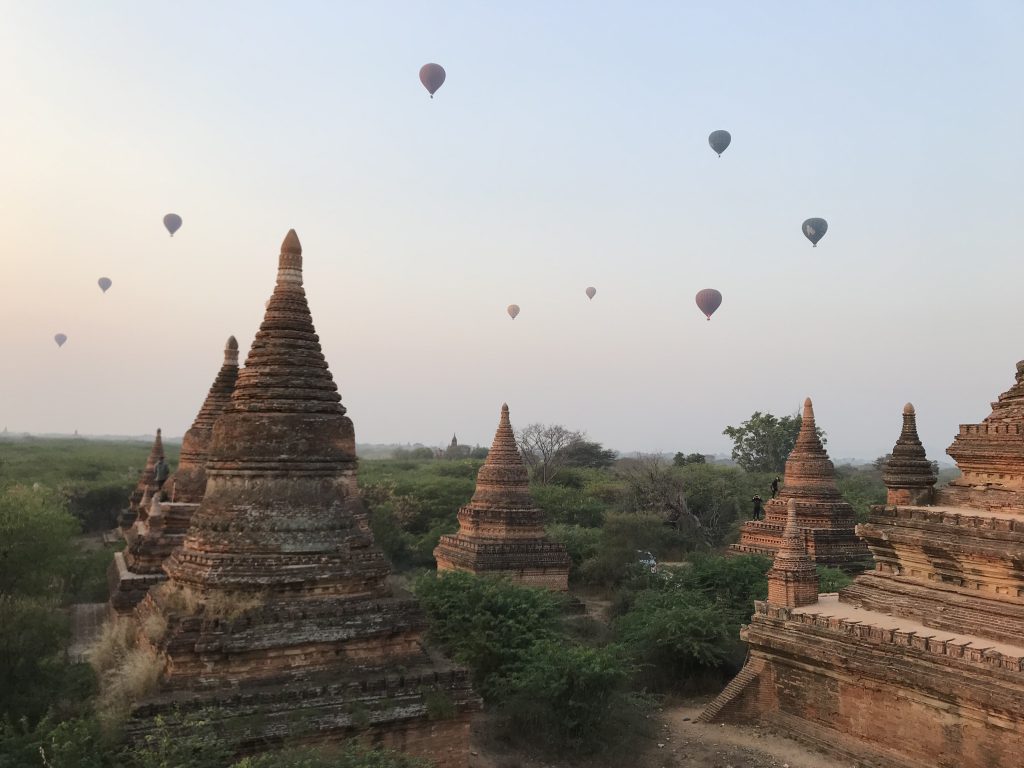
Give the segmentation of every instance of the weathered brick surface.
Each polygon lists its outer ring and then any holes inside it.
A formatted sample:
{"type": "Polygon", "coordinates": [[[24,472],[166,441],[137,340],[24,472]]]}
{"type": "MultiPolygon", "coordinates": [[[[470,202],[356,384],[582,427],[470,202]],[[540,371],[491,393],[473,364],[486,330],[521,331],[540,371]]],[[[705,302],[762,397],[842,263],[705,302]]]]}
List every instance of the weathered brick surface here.
{"type": "Polygon", "coordinates": [[[206,466],[206,491],[179,546],[163,564],[168,582],[141,601],[135,612],[142,627],[167,626],[162,636],[141,636],[165,662],[161,692],[136,708],[128,734],[141,738],[156,714],[185,713],[221,703],[241,752],[280,743],[334,741],[356,735],[442,757],[443,765],[463,768],[468,762],[468,717],[481,704],[471,689],[466,671],[427,651],[423,643],[424,617],[415,600],[394,595],[386,580],[391,568],[374,542],[356,484],[355,436],[314,330],[302,283],[302,255],[297,236],[291,231],[282,246],[276,288],[227,408],[213,425],[206,466]]]}
{"type": "Polygon", "coordinates": [[[529,490],[528,474],[515,442],[507,405],[503,405],[497,431],[485,463],[479,471],[474,496],[458,513],[460,529],[456,535],[443,535],[434,553],[439,571],[460,570],[480,574],[501,574],[519,583],[562,591],[567,591],[570,560],[564,545],[547,541],[543,513],[533,500],[529,490]]]}
{"type": "Polygon", "coordinates": [[[161,489],[155,480],[155,466],[160,459],[165,458],[162,440],[161,430],[157,429],[156,436],[149,455],[140,476],[136,487],[129,496],[128,507],[119,514],[118,524],[123,533],[128,531],[139,517],[141,511],[148,507],[150,499],[161,489]]]}
{"type": "Polygon", "coordinates": [[[935,506],[880,505],[872,509],[869,522],[857,527],[875,558],[875,571],[860,575],[837,596],[819,596],[818,602],[797,608],[780,605],[778,599],[756,604],[755,616],[741,634],[751,651],[746,668],[701,717],[707,720],[765,721],[863,765],[881,768],[1017,768],[1024,765],[1024,514],[1022,429],[1024,425],[1024,364],[1018,364],[1017,384],[998,399],[986,424],[962,427],[950,451],[971,479],[930,494],[933,474],[917,438],[913,408],[904,410],[904,428],[885,477],[892,499],[934,497],[935,506]]]}
{"type": "Polygon", "coordinates": [[[787,522],[783,534],[780,547],[775,556],[772,567],[767,573],[768,589],[768,601],[773,604],[791,607],[798,607],[817,602],[819,581],[816,567],[809,557],[804,547],[803,537],[797,523],[796,503],[795,499],[789,499],[787,507],[787,522]]]}
{"type": "Polygon", "coordinates": [[[796,501],[798,525],[803,534],[805,550],[813,562],[855,571],[862,569],[869,560],[869,553],[854,533],[855,517],[853,507],[841,496],[835,481],[834,468],[818,436],[811,399],[807,398],[804,404],[801,429],[793,451],[787,459],[783,485],[777,497],[766,503],[764,520],[747,521],[741,528],[740,541],[728,550],[733,554],[758,554],[773,557],[781,545],[783,531],[786,524],[788,501],[796,501]]]}

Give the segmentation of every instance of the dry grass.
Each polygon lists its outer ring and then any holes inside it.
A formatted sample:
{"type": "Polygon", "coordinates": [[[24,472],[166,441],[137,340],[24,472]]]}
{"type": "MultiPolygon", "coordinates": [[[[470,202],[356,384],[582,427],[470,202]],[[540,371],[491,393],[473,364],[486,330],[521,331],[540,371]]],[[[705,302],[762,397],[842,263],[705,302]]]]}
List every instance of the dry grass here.
{"type": "Polygon", "coordinates": [[[164,658],[154,654],[145,649],[136,648],[129,651],[119,667],[108,672],[101,680],[100,691],[96,701],[96,713],[102,725],[108,732],[116,730],[128,718],[133,704],[156,689],[157,683],[165,664],[164,658]]]}
{"type": "Polygon", "coordinates": [[[166,609],[172,612],[190,615],[201,615],[209,619],[232,620],[263,605],[264,599],[262,595],[251,593],[214,591],[201,596],[187,586],[166,583],[158,588],[160,601],[166,609]]]}
{"type": "Polygon", "coordinates": [[[104,623],[96,640],[87,652],[88,661],[99,677],[120,665],[136,644],[135,634],[137,627],[131,619],[119,616],[104,623]]]}
{"type": "Polygon", "coordinates": [[[162,613],[152,612],[147,615],[142,624],[142,630],[149,642],[155,646],[161,641],[167,632],[168,624],[166,619],[162,613]]]}

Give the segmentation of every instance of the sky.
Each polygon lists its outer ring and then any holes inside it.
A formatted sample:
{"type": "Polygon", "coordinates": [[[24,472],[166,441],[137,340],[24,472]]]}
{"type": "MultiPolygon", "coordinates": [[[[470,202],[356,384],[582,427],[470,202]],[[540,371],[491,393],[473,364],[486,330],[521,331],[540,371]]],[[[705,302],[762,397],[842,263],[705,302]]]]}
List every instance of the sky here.
{"type": "Polygon", "coordinates": [[[917,407],[920,434],[932,458],[942,458],[960,423],[979,422],[1024,356],[1022,278],[1024,191],[1024,4],[1017,2],[378,2],[0,2],[0,425],[13,431],[180,435],[188,428],[220,364],[226,336],[236,334],[245,357],[274,284],[280,241],[294,227],[303,243],[307,295],[323,348],[361,442],[446,444],[454,431],[464,443],[490,444],[502,402],[509,402],[513,424],[560,423],[620,451],[728,453],[722,430],[760,411],[790,414],[810,395],[833,457],[874,457],[892,449],[908,399],[917,407]],[[444,65],[448,79],[431,101],[416,74],[427,61],[444,65]],[[697,290],[720,289],[724,303],[708,323],[693,302],[697,290]],[[829,232],[814,249],[799,228],[809,216],[828,219],[829,232]],[[706,141],[712,130],[729,129],[734,141],[720,159],[706,141]],[[160,221],[170,211],[185,223],[171,239],[160,221]],[[101,275],[114,281],[106,295],[95,284],[101,275]],[[511,302],[523,309],[513,322],[504,311],[511,302]]]}

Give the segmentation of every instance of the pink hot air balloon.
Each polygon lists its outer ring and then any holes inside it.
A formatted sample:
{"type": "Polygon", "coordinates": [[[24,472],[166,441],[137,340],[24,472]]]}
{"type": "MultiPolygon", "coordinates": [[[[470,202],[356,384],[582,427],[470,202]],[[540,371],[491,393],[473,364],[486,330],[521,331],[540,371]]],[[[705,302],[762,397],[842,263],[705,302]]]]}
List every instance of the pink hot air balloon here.
{"type": "Polygon", "coordinates": [[[596,287],[587,287],[585,292],[589,299],[593,299],[596,294],[596,287]]]}
{"type": "Polygon", "coordinates": [[[520,312],[520,308],[517,304],[512,304],[507,307],[507,312],[512,319],[514,320],[520,312]]]}
{"type": "Polygon", "coordinates": [[[446,78],[446,73],[442,66],[435,63],[429,63],[422,66],[419,72],[419,77],[424,87],[428,90],[432,99],[434,93],[441,87],[446,78]]]}
{"type": "Polygon", "coordinates": [[[718,309],[722,302],[722,294],[717,290],[708,288],[700,291],[695,295],[696,303],[699,308],[706,316],[709,322],[713,313],[718,309]]]}

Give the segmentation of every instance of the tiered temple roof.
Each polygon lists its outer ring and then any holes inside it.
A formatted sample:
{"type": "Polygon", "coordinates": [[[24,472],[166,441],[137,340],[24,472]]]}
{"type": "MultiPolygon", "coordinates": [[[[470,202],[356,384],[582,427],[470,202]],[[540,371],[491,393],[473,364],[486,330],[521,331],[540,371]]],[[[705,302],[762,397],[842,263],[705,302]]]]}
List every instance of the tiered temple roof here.
{"type": "Polygon", "coordinates": [[[813,603],[817,601],[819,581],[816,566],[809,558],[805,549],[803,532],[799,528],[797,520],[797,507],[795,499],[790,498],[787,504],[787,522],[783,533],[781,545],[775,556],[772,567],[767,574],[768,586],[768,603],[797,607],[813,603]]]}
{"type": "Polygon", "coordinates": [[[467,765],[469,714],[479,703],[469,686],[467,672],[428,652],[421,641],[426,622],[415,599],[395,595],[386,580],[391,568],[374,542],[357,486],[354,432],[315,333],[302,282],[302,250],[294,230],[282,243],[276,286],[228,407],[214,425],[206,470],[207,488],[183,543],[164,564],[170,581],[151,592],[136,610],[142,624],[168,627],[161,637],[147,640],[166,663],[161,693],[136,708],[128,733],[138,738],[158,714],[173,720],[180,713],[221,704],[241,751],[279,742],[336,742],[359,734],[371,741],[426,756],[447,768],[467,765]],[[428,718],[428,702],[439,697],[447,702],[445,719],[428,718]]]}
{"type": "Polygon", "coordinates": [[[562,591],[567,590],[570,561],[564,545],[551,542],[546,537],[543,513],[530,494],[528,473],[518,449],[510,422],[508,405],[503,404],[499,423],[490,451],[478,474],[476,489],[471,501],[458,511],[459,529],[457,534],[443,536],[434,552],[439,570],[460,570],[480,574],[504,575],[519,583],[562,591]]]}
{"type": "Polygon", "coordinates": [[[993,414],[980,425],[963,425],[950,450],[964,475],[945,488],[932,492],[935,476],[917,437],[913,406],[904,408],[903,427],[885,474],[890,503],[873,507],[868,522],[856,527],[874,555],[875,571],[862,574],[837,595],[822,595],[807,605],[779,599],[756,603],[752,622],[740,632],[749,649],[747,665],[700,717],[705,721],[765,722],[858,763],[883,768],[983,768],[1024,765],[1024,571],[1021,555],[1024,547],[1024,405],[1023,364],[1018,364],[1017,383],[993,405],[993,414]]]}
{"type": "Polygon", "coordinates": [[[758,554],[773,557],[781,545],[788,514],[788,501],[795,500],[797,507],[797,523],[803,533],[806,552],[815,563],[855,570],[862,568],[869,557],[866,547],[855,536],[855,514],[851,505],[844,500],[836,484],[834,467],[818,435],[811,398],[804,401],[801,426],[794,448],[786,462],[783,485],[777,497],[766,503],[764,520],[750,520],[741,527],[740,541],[729,549],[731,554],[758,554]]]}
{"type": "Polygon", "coordinates": [[[108,573],[112,608],[122,613],[131,611],[151,587],[166,579],[161,566],[173,549],[182,543],[193,513],[202,499],[206,484],[205,467],[214,422],[229,405],[238,372],[238,343],[232,335],[225,345],[223,363],[191,427],[186,433],[182,445],[177,471],[163,483],[163,494],[170,501],[151,498],[144,514],[137,515],[135,523],[124,533],[128,544],[124,553],[116,553],[108,573]]]}
{"type": "Polygon", "coordinates": [[[156,436],[136,487],[129,496],[129,507],[120,514],[118,524],[124,533],[133,526],[141,511],[148,507],[150,500],[160,489],[160,485],[156,481],[155,468],[160,459],[166,459],[162,440],[161,429],[157,428],[156,436]]]}

